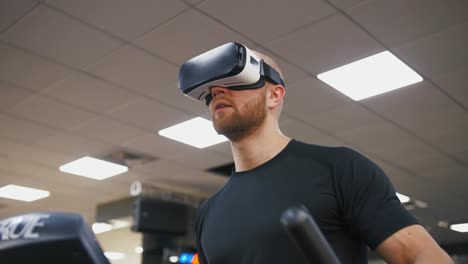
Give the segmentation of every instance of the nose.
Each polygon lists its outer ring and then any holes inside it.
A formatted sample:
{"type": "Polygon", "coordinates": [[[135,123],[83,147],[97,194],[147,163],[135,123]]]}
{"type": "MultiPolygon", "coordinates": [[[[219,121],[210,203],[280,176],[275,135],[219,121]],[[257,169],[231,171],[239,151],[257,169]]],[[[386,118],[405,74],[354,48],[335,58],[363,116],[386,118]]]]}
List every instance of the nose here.
{"type": "Polygon", "coordinates": [[[214,98],[218,95],[220,94],[224,94],[225,93],[227,88],[223,87],[215,86],[216,87],[212,87],[210,91],[211,93],[212,98],[214,98]]]}

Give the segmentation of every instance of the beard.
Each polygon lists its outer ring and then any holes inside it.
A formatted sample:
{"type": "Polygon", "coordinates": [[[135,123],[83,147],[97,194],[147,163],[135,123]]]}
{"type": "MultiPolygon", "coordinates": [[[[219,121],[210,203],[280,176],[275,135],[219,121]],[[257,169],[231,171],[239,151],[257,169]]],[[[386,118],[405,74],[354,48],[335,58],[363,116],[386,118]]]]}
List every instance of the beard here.
{"type": "Polygon", "coordinates": [[[218,134],[226,136],[230,141],[237,141],[255,132],[262,124],[266,118],[267,114],[266,103],[266,99],[264,94],[260,94],[259,96],[254,97],[248,101],[242,109],[239,109],[233,105],[230,113],[223,113],[219,116],[216,116],[213,112],[212,117],[214,128],[218,134]]]}

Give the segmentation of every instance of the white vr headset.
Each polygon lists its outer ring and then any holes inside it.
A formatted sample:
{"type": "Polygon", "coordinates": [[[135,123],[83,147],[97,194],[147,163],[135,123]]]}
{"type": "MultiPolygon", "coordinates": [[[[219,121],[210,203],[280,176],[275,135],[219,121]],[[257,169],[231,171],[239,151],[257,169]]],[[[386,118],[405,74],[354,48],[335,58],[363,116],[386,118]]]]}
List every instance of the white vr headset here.
{"type": "Polygon", "coordinates": [[[275,84],[279,84],[284,86],[284,82],[278,72],[260,58],[252,51],[242,44],[231,42],[208,51],[189,60],[182,65],[179,72],[178,87],[184,94],[196,100],[201,101],[205,100],[208,106],[212,98],[210,88],[215,86],[228,88],[234,90],[256,89],[264,86],[266,80],[275,84]]]}

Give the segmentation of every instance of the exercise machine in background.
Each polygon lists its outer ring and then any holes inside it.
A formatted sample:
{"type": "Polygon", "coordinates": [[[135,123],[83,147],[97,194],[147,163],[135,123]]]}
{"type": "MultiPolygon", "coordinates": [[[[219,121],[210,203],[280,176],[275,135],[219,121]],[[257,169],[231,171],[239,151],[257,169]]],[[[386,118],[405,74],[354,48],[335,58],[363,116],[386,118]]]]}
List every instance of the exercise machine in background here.
{"type": "Polygon", "coordinates": [[[72,264],[109,264],[108,260],[105,256],[92,231],[80,215],[71,213],[44,212],[42,213],[32,213],[11,217],[0,221],[0,259],[2,263],[28,264],[35,263],[61,264],[65,263],[72,264]]]}

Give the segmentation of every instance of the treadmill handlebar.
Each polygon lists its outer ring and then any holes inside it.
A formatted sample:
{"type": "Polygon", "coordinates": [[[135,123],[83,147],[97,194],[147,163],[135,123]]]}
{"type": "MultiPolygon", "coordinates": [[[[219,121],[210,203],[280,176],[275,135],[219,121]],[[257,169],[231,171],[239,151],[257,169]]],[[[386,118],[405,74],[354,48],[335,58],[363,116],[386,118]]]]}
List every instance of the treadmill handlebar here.
{"type": "Polygon", "coordinates": [[[305,206],[302,205],[289,208],[285,211],[283,213],[281,217],[281,222],[291,237],[309,262],[310,263],[319,263],[340,264],[340,262],[326,239],[305,206]]]}

